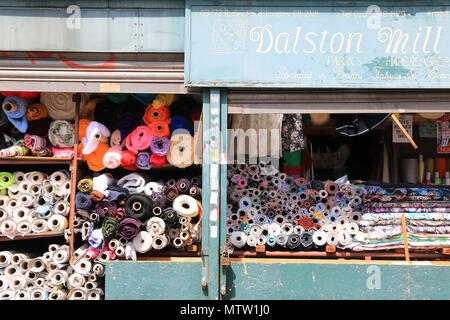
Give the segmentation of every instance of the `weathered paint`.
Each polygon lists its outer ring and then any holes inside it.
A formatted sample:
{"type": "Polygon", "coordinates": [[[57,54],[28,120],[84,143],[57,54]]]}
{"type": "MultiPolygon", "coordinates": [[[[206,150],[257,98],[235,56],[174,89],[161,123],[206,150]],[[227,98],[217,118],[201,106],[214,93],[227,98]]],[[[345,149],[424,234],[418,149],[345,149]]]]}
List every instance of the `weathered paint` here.
{"type": "Polygon", "coordinates": [[[401,299],[448,299],[450,295],[450,270],[448,265],[407,265],[363,263],[322,263],[276,262],[268,263],[263,260],[252,259],[239,262],[232,261],[227,273],[227,293],[224,299],[236,299],[281,300],[294,299],[317,300],[352,299],[356,300],[401,299]]]}
{"type": "MultiPolygon", "coordinates": [[[[71,24],[76,18],[73,11],[67,11],[66,1],[61,1],[54,6],[49,4],[31,8],[25,4],[21,7],[15,6],[1,7],[0,14],[0,49],[6,51],[44,51],[97,52],[184,52],[184,6],[180,7],[180,1],[176,1],[174,6],[141,5],[141,1],[136,2],[134,8],[129,2],[126,6],[118,8],[118,2],[113,2],[112,8],[104,4],[96,5],[85,1],[77,2],[80,8],[79,27],[75,24],[71,24]]],[[[69,5],[78,5],[75,1],[69,5]]]]}
{"type": "Polygon", "coordinates": [[[198,300],[206,298],[205,292],[201,289],[200,283],[201,281],[201,258],[180,258],[173,261],[166,261],[162,259],[158,261],[142,261],[138,262],[124,261],[110,262],[106,264],[105,289],[105,300],[159,300],[163,299],[184,300],[198,300]]]}
{"type": "Polygon", "coordinates": [[[192,0],[187,2],[186,15],[185,82],[187,86],[232,87],[267,87],[312,88],[323,87],[344,88],[450,88],[450,48],[447,44],[450,39],[450,1],[444,1],[240,1],[216,1],[192,0]],[[375,5],[381,13],[372,13],[368,7],[375,5]]]}

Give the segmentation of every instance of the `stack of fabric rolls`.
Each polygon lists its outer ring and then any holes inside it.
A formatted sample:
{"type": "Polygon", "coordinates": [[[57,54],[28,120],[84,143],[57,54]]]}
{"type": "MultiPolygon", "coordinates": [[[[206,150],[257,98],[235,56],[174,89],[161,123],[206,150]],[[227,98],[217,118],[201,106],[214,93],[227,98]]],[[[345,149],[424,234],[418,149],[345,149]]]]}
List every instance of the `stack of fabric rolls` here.
{"type": "Polygon", "coordinates": [[[362,200],[365,190],[360,187],[349,184],[340,184],[330,181],[323,181],[314,180],[308,183],[304,178],[288,176],[273,168],[269,170],[265,163],[261,162],[257,165],[229,165],[228,172],[227,241],[230,250],[246,248],[251,249],[257,246],[264,246],[270,250],[299,250],[324,249],[326,245],[337,246],[344,246],[349,244],[354,236],[358,231],[358,222],[363,211],[362,200]]]}
{"type": "Polygon", "coordinates": [[[172,166],[180,168],[185,168],[194,164],[194,149],[193,145],[194,121],[199,120],[199,113],[195,111],[195,106],[179,108],[180,103],[173,94],[162,94],[155,97],[150,104],[146,106],[141,103],[132,103],[131,98],[122,97],[120,106],[111,100],[111,95],[105,100],[96,100],[84,108],[79,125],[79,148],[82,158],[86,159],[88,167],[93,171],[100,171],[106,168],[111,169],[122,167],[130,171],[141,170],[148,170],[152,167],[161,167],[168,163],[172,166]]]}
{"type": "Polygon", "coordinates": [[[88,255],[88,259],[102,258],[102,261],[111,260],[117,257],[136,260],[136,252],[145,253],[151,250],[159,250],[170,247],[183,251],[188,245],[199,243],[201,236],[201,177],[174,179],[166,181],[151,181],[148,176],[136,172],[116,179],[109,173],[104,173],[92,178],[88,177],[80,180],[77,185],[78,191],[75,198],[76,214],[74,221],[74,228],[80,232],[83,240],[87,241],[89,245],[81,256],[88,255]]]}
{"type": "MultiPolygon", "coordinates": [[[[1,92],[0,129],[0,157],[5,158],[29,155],[45,157],[71,158],[74,154],[74,134],[75,104],[72,100],[72,93],[66,93],[12,92],[1,92]]],[[[82,94],[81,108],[83,108],[90,96],[86,94],[82,94]]]]}
{"type": "Polygon", "coordinates": [[[434,249],[450,246],[450,187],[439,185],[405,185],[383,184],[376,185],[367,183],[363,186],[366,191],[363,201],[364,209],[363,214],[359,222],[359,230],[354,241],[346,247],[355,251],[378,250],[386,250],[400,248],[404,248],[404,242],[402,232],[402,215],[405,215],[408,242],[409,249],[434,249]]]}
{"type": "MultiPolygon", "coordinates": [[[[37,256],[28,253],[4,251],[0,252],[0,300],[65,300],[72,294],[68,289],[70,269],[69,263],[69,247],[66,245],[50,244],[47,251],[41,256],[37,256]]],[[[92,296],[101,290],[94,292],[87,292],[86,296],[92,296]]]]}
{"type": "Polygon", "coordinates": [[[42,172],[34,171],[25,173],[18,171],[12,173],[6,172],[0,172],[0,235],[8,237],[12,239],[17,236],[23,236],[35,233],[52,232],[60,232],[68,229],[68,219],[70,208],[69,198],[71,185],[70,178],[70,173],[65,170],[61,170],[48,175],[42,172]]]}

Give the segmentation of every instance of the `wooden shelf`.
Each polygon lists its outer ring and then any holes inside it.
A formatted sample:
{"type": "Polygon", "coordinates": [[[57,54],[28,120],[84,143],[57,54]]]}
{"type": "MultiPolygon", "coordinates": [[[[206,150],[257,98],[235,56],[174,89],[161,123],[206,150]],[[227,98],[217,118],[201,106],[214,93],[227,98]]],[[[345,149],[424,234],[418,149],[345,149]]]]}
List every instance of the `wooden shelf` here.
{"type": "Polygon", "coordinates": [[[0,164],[12,164],[16,165],[25,164],[69,164],[73,161],[72,160],[71,158],[60,158],[48,157],[26,156],[21,156],[17,157],[5,158],[0,158],[0,164]]]}
{"type": "Polygon", "coordinates": [[[0,242],[7,241],[12,241],[23,240],[41,238],[55,237],[59,237],[64,236],[64,232],[46,232],[44,233],[35,233],[22,236],[20,235],[16,235],[14,239],[10,239],[9,237],[2,235],[0,235],[0,242]]]}

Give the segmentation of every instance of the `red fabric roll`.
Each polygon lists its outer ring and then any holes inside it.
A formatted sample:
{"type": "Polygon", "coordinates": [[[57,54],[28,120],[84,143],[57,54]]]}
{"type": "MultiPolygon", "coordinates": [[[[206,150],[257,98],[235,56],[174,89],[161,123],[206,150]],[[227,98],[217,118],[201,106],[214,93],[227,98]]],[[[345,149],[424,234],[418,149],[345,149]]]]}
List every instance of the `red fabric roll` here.
{"type": "Polygon", "coordinates": [[[132,152],[128,150],[124,150],[121,155],[121,166],[126,169],[134,171],[138,169],[135,163],[136,161],[136,155],[132,152]]]}
{"type": "Polygon", "coordinates": [[[154,136],[161,137],[167,137],[167,139],[170,135],[170,130],[168,124],[168,123],[161,121],[156,121],[158,122],[153,122],[149,125],[150,129],[154,136]]]}
{"type": "Polygon", "coordinates": [[[143,117],[144,122],[149,126],[151,123],[156,122],[164,122],[169,123],[171,119],[170,118],[170,109],[166,106],[162,106],[158,108],[153,107],[153,105],[149,105],[147,108],[145,113],[143,117]]]}
{"type": "Polygon", "coordinates": [[[17,91],[19,92],[11,91],[2,91],[1,94],[6,97],[12,96],[16,96],[23,99],[35,99],[39,98],[40,94],[40,92],[23,92],[17,91]]]}
{"type": "Polygon", "coordinates": [[[153,153],[150,157],[150,162],[153,166],[157,167],[161,167],[165,164],[167,163],[166,156],[161,156],[154,154],[153,153]]]}

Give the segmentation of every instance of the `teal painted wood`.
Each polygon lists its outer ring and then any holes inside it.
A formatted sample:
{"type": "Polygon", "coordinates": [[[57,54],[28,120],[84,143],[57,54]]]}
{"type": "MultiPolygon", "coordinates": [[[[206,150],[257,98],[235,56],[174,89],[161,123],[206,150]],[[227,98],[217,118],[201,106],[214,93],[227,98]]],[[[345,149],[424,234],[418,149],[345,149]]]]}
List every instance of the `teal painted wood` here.
{"type": "Polygon", "coordinates": [[[240,262],[232,262],[227,274],[227,290],[226,299],[259,299],[264,300],[309,299],[313,300],[334,299],[376,300],[381,299],[395,300],[400,299],[450,299],[450,270],[449,266],[405,265],[345,264],[301,263],[270,263],[272,264],[248,262],[244,264],[240,262]]]}
{"type": "Polygon", "coordinates": [[[182,300],[196,300],[205,299],[205,293],[202,291],[200,283],[201,279],[201,262],[157,262],[151,261],[131,262],[118,261],[106,263],[105,288],[105,300],[159,300],[163,299],[182,300]]]}
{"type": "Polygon", "coordinates": [[[186,7],[185,82],[186,86],[233,87],[277,87],[300,88],[308,87],[353,88],[450,88],[450,48],[447,44],[450,39],[450,1],[396,1],[278,1],[215,1],[189,0],[186,7]],[[368,6],[377,5],[373,12],[368,6]]]}
{"type": "Polygon", "coordinates": [[[133,8],[123,9],[111,8],[106,10],[97,8],[87,8],[80,6],[79,19],[79,24],[74,22],[77,17],[72,10],[68,14],[65,7],[47,8],[3,7],[0,11],[0,48],[5,51],[51,51],[92,52],[163,52],[180,53],[184,52],[184,8],[155,8],[151,9],[133,8]]]}

